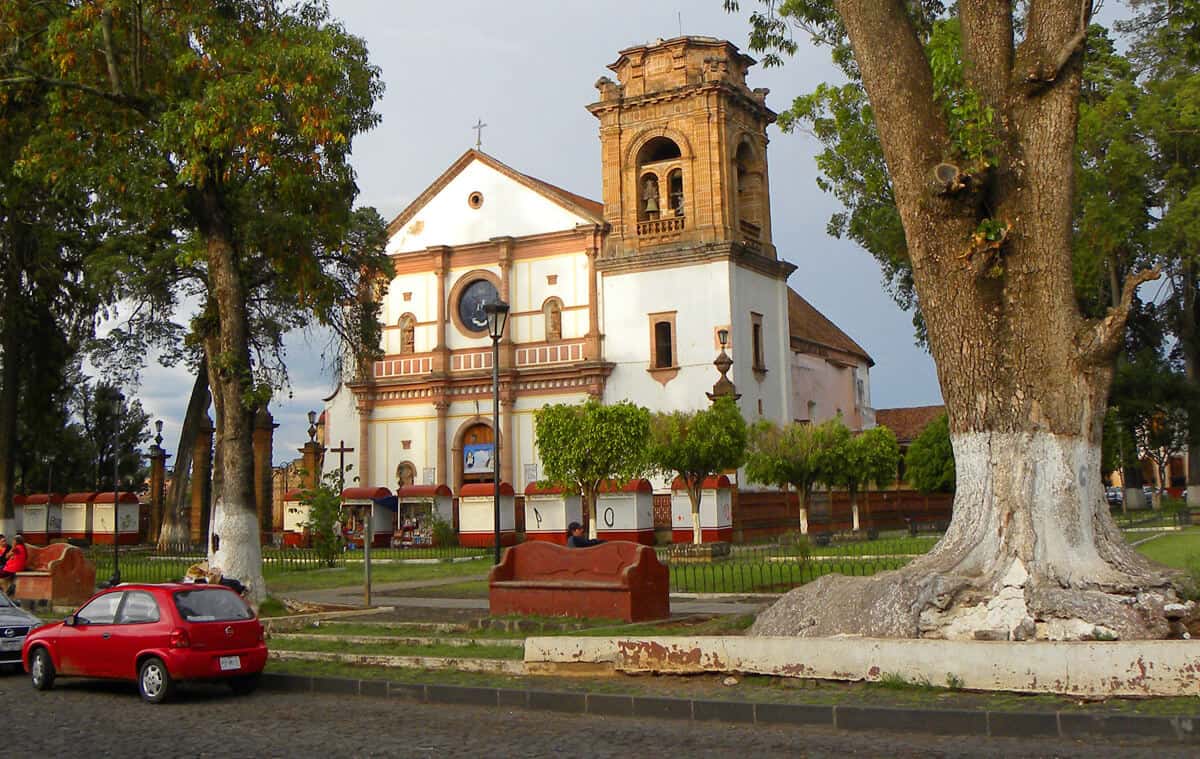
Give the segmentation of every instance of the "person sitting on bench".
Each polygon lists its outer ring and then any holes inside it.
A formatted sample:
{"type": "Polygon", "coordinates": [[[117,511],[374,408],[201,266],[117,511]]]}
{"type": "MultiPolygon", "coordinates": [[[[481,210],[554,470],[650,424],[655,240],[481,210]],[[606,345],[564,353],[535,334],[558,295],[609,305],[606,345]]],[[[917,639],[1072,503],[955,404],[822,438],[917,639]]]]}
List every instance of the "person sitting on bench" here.
{"type": "Polygon", "coordinates": [[[605,541],[597,539],[590,539],[584,536],[583,526],[577,522],[571,522],[568,528],[568,532],[567,547],[576,548],[583,548],[598,545],[605,541]]]}
{"type": "Polygon", "coordinates": [[[0,583],[7,584],[6,593],[12,595],[15,585],[16,574],[25,570],[27,565],[27,551],[23,536],[19,534],[14,537],[14,544],[6,561],[0,571],[0,583]]]}

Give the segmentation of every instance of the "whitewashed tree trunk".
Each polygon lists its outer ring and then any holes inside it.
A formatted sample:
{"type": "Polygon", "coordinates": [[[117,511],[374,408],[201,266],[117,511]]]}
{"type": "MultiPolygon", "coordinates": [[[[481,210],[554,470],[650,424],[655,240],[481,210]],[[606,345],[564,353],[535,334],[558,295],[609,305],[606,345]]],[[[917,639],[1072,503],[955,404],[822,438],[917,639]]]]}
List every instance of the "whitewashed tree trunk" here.
{"type": "Polygon", "coordinates": [[[700,516],[700,506],[701,494],[699,491],[700,486],[698,484],[694,489],[688,485],[688,494],[692,512],[693,542],[696,546],[702,544],[702,532],[700,516]]]}
{"type": "Polygon", "coordinates": [[[860,521],[859,508],[857,503],[852,503],[852,530],[856,532],[860,530],[860,521]]]}
{"type": "Polygon", "coordinates": [[[809,530],[808,516],[808,512],[807,508],[802,506],[799,510],[800,531],[802,535],[807,535],[809,530]]]}

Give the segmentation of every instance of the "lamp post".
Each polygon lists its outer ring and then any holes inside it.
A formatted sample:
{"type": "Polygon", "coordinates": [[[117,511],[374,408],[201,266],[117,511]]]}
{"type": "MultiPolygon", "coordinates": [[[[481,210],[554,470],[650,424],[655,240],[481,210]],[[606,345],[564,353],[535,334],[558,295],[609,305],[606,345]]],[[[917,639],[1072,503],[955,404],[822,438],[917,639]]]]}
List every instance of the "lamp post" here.
{"type": "Polygon", "coordinates": [[[114,425],[113,436],[114,481],[113,486],[113,556],[114,566],[113,573],[109,581],[109,587],[115,587],[120,584],[119,555],[119,502],[120,494],[119,471],[120,449],[120,413],[125,397],[122,393],[117,392],[114,400],[113,421],[114,425]]]}
{"type": "Polygon", "coordinates": [[[721,350],[714,363],[720,375],[718,381],[714,384],[712,393],[705,393],[710,401],[715,403],[718,398],[726,396],[732,397],[734,401],[740,399],[741,395],[737,393],[734,383],[728,379],[727,374],[734,363],[725,350],[728,343],[729,330],[721,327],[718,331],[718,338],[721,350]]]}
{"type": "Polygon", "coordinates": [[[502,301],[497,301],[483,306],[487,316],[488,332],[492,342],[493,418],[493,451],[494,511],[494,563],[498,565],[501,559],[500,497],[500,468],[499,403],[499,342],[503,335],[510,309],[510,305],[502,301]]]}

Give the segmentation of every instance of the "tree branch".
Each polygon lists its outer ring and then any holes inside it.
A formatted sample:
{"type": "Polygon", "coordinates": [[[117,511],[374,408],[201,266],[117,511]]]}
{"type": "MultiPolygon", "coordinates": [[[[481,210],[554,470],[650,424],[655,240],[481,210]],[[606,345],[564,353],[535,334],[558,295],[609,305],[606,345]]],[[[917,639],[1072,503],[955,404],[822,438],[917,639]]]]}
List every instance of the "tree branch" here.
{"type": "Polygon", "coordinates": [[[113,46],[112,33],[113,20],[111,8],[107,7],[102,11],[100,21],[102,34],[103,48],[103,53],[106,61],[112,94],[116,96],[122,96],[123,92],[116,57],[113,46]]]}
{"type": "Polygon", "coordinates": [[[1083,49],[1092,9],[1092,0],[1077,0],[1081,3],[1077,28],[1062,46],[1048,67],[1044,61],[1040,61],[1030,69],[1025,78],[1027,83],[1042,86],[1051,84],[1056,81],[1073,56],[1083,49]]]}
{"type": "Polygon", "coordinates": [[[1013,41],[1012,0],[959,0],[959,8],[961,20],[964,77],[970,87],[981,95],[985,103],[999,113],[1002,108],[1007,86],[1010,79],[1013,56],[1013,41]]]}
{"type": "Polygon", "coordinates": [[[1119,305],[1110,308],[1106,316],[1101,319],[1089,321],[1077,337],[1076,341],[1080,348],[1081,360],[1086,364],[1104,364],[1109,362],[1120,348],[1124,334],[1127,320],[1137,288],[1145,282],[1157,280],[1162,272],[1157,268],[1146,269],[1127,275],[1122,289],[1119,305]]]}

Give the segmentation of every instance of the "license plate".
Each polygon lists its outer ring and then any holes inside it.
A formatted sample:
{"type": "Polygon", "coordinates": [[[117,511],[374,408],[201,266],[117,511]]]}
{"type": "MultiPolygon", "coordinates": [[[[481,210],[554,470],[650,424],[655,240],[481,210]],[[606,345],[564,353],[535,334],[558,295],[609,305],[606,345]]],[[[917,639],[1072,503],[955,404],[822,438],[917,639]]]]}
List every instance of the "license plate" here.
{"type": "Polygon", "coordinates": [[[0,639],[0,650],[18,650],[22,647],[23,639],[0,639]]]}
{"type": "Polygon", "coordinates": [[[240,656],[225,656],[219,658],[219,666],[222,671],[237,670],[241,668],[240,656]]]}

